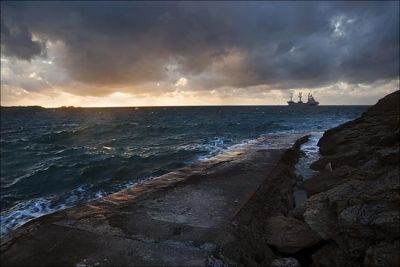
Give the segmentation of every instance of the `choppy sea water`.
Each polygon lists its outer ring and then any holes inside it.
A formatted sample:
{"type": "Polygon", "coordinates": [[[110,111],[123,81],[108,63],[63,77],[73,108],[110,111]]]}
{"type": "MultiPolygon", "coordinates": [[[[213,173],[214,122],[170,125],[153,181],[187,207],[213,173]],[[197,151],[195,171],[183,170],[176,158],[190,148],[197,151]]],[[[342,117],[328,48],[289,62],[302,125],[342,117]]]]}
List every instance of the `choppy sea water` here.
{"type": "MultiPolygon", "coordinates": [[[[1,235],[32,219],[68,207],[93,200],[133,185],[139,182],[156,177],[193,163],[222,153],[232,147],[249,142],[263,135],[282,133],[320,132],[360,116],[366,110],[367,106],[322,106],[299,109],[283,106],[238,106],[234,107],[178,107],[112,108],[52,109],[15,109],[1,108],[1,216],[1,235]]],[[[316,149],[314,144],[309,149],[316,149]]]]}

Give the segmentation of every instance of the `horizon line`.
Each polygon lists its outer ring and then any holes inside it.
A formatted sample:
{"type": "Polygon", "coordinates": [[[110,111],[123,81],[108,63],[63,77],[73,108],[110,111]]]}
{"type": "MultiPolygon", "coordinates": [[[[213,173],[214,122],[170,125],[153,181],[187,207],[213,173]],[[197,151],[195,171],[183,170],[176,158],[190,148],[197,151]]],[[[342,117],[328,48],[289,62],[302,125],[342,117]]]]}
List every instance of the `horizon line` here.
{"type": "MultiPolygon", "coordinates": [[[[37,105],[30,105],[10,106],[6,106],[0,105],[0,108],[32,108],[55,109],[70,109],[91,108],[152,108],[157,107],[161,108],[172,107],[253,107],[268,107],[266,106],[275,107],[291,107],[288,105],[264,105],[250,104],[246,105],[246,104],[241,105],[235,104],[233,105],[174,105],[160,106],[156,105],[152,106],[64,106],[52,107],[48,107],[37,105]]],[[[314,108],[320,106],[371,106],[375,104],[322,104],[324,105],[313,106],[310,108],[314,108]]],[[[297,106],[293,108],[298,108],[297,106]]]]}

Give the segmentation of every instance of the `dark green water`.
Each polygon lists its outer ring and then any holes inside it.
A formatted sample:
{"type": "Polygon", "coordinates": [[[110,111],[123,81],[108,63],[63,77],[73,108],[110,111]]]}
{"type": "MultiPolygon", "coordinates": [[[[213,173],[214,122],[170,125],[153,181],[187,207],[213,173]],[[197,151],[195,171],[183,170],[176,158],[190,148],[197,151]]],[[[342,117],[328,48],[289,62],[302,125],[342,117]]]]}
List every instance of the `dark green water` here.
{"type": "Polygon", "coordinates": [[[296,108],[272,106],[232,107],[102,108],[64,109],[1,109],[1,233],[3,234],[33,218],[80,203],[89,201],[133,185],[138,182],[161,175],[205,158],[218,154],[231,147],[251,140],[265,134],[322,131],[357,117],[368,107],[362,106],[322,106],[302,109],[296,108]]]}

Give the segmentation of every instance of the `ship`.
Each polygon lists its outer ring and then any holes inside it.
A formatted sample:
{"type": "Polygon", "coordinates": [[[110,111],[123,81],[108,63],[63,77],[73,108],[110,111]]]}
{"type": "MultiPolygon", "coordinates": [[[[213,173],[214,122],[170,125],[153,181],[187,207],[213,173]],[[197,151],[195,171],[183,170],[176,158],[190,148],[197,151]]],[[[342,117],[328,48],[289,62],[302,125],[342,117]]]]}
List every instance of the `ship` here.
{"type": "Polygon", "coordinates": [[[308,95],[308,101],[306,103],[302,102],[302,92],[300,92],[298,98],[299,96],[299,100],[298,102],[294,102],[293,99],[293,93],[291,93],[290,98],[289,102],[288,100],[287,102],[289,106],[317,106],[320,104],[314,98],[310,92],[308,95]]]}

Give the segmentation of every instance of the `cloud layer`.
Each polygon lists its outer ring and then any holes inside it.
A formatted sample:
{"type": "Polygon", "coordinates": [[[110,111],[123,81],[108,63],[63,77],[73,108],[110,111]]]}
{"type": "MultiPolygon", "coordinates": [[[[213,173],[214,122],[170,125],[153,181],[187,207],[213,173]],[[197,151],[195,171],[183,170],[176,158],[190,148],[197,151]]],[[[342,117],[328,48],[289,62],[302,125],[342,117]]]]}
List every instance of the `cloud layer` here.
{"type": "MultiPolygon", "coordinates": [[[[371,83],[381,80],[393,81],[399,76],[399,2],[186,2],[114,2],[1,2],[1,45],[2,56],[11,62],[41,60],[51,60],[52,66],[37,66],[38,71],[43,71],[42,80],[65,91],[76,95],[93,96],[106,95],[118,91],[140,94],[161,94],[181,87],[195,91],[235,88],[243,89],[263,86],[267,89],[282,89],[307,87],[318,88],[341,82],[352,84],[371,83]]],[[[12,74],[1,80],[6,84],[16,86],[18,64],[8,65],[12,74]]],[[[36,88],[20,86],[24,82],[18,81],[19,87],[29,91],[36,88]]]]}

